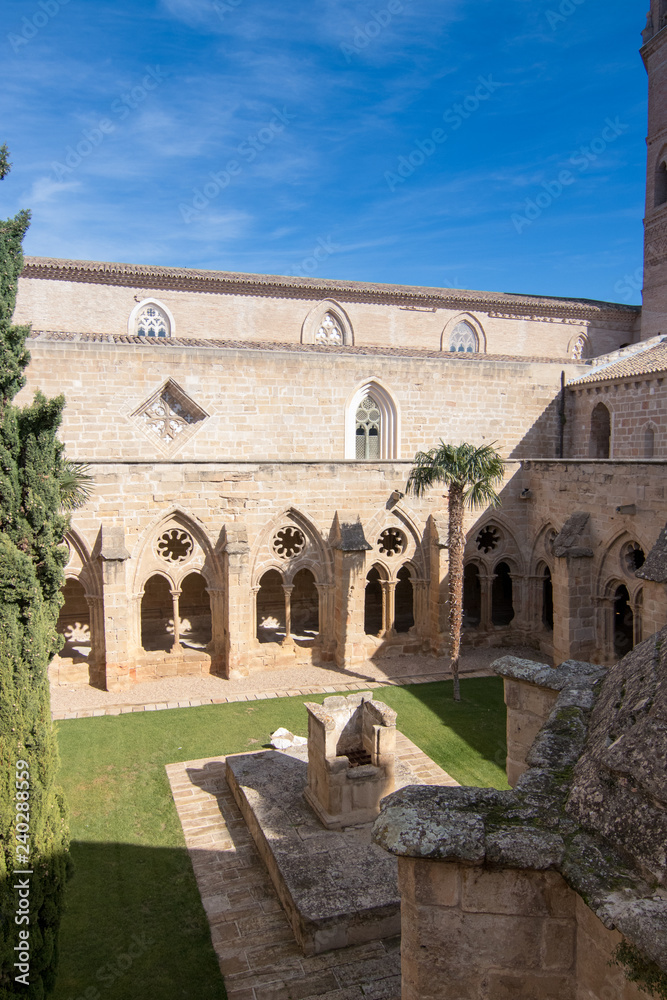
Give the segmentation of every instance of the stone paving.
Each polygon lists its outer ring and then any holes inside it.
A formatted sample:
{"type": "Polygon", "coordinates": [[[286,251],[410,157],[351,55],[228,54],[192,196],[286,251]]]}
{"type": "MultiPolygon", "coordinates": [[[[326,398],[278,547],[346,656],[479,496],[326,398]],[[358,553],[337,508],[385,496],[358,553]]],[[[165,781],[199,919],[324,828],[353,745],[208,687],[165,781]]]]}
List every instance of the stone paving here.
{"type": "MultiPolygon", "coordinates": [[[[166,768],[203,904],[210,924],[212,940],[230,1000],[400,1000],[400,939],[394,938],[353,946],[306,959],[296,944],[287,919],[225,779],[225,757],[170,764],[166,768]]],[[[400,732],[397,736],[397,756],[409,764],[424,783],[456,785],[455,781],[400,732]]]]}

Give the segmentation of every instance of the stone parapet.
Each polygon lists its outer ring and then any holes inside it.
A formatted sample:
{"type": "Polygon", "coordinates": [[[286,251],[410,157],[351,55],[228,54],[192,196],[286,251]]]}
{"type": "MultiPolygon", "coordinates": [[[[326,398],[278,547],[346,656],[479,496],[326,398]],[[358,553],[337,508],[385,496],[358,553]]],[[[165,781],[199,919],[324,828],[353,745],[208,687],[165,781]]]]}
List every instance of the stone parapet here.
{"type": "Polygon", "coordinates": [[[537,679],[551,681],[549,690],[557,695],[553,709],[526,756],[527,769],[512,791],[471,788],[406,788],[385,799],[373,832],[376,842],[400,858],[405,977],[403,1000],[472,1000],[555,997],[576,1000],[633,1000],[640,995],[619,967],[607,967],[617,944],[624,942],[635,956],[667,981],[667,896],[655,883],[665,883],[655,834],[664,824],[664,757],[637,770],[642,739],[650,741],[664,712],[661,681],[667,660],[661,653],[667,629],[643,643],[602,678],[592,665],[572,663],[561,673],[521,661],[505,663],[500,672],[519,686],[516,699],[540,700],[537,679]],[[557,915],[545,902],[546,885],[569,901],[557,915]],[[605,806],[600,781],[612,784],[614,815],[605,806]],[[634,818],[634,847],[624,827],[625,813],[634,818]],[[527,921],[525,910],[541,899],[542,910],[527,921]],[[618,760],[604,754],[626,739],[618,760]],[[649,804],[642,786],[653,788],[653,806],[649,804]],[[630,774],[635,783],[615,777],[630,774]]]}

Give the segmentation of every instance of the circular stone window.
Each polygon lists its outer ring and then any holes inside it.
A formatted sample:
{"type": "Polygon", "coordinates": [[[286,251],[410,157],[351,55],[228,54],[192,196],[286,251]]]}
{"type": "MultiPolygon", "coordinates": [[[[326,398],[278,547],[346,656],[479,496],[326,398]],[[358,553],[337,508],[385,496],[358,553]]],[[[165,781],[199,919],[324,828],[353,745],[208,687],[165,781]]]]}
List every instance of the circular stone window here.
{"type": "Polygon", "coordinates": [[[476,544],[479,551],[483,551],[485,554],[496,549],[500,543],[501,539],[500,531],[494,525],[489,525],[482,529],[479,533],[476,539],[476,544]]]}
{"type": "Polygon", "coordinates": [[[272,543],[273,550],[278,557],[285,560],[290,559],[300,554],[306,548],[306,539],[303,533],[299,529],[292,527],[285,527],[277,531],[272,543]]]}
{"type": "Polygon", "coordinates": [[[635,542],[629,542],[621,549],[621,563],[622,567],[626,573],[633,574],[642,567],[645,561],[645,553],[639,544],[635,542]]]}
{"type": "Polygon", "coordinates": [[[181,563],[185,561],[192,555],[194,548],[194,542],[190,534],[182,529],[172,528],[162,534],[158,539],[156,547],[157,554],[166,561],[172,563],[181,563]]]}
{"type": "Polygon", "coordinates": [[[378,546],[381,554],[391,557],[402,554],[405,550],[407,546],[407,541],[406,537],[402,531],[396,528],[388,528],[383,531],[377,541],[378,546]]]}

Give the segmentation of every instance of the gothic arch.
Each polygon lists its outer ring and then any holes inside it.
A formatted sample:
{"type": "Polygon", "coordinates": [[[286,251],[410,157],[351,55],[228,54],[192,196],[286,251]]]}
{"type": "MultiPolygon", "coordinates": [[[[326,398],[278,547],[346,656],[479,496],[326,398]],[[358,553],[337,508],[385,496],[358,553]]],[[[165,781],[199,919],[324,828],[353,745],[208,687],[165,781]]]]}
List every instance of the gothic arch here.
{"type": "Polygon", "coordinates": [[[667,146],[664,146],[657,157],[655,163],[654,186],[654,207],[657,208],[667,203],[667,146]]]}
{"type": "Polygon", "coordinates": [[[590,422],[589,457],[595,459],[609,459],[612,454],[612,419],[610,410],[601,400],[592,408],[590,422]]]}
{"type": "Polygon", "coordinates": [[[135,337],[140,335],[137,328],[137,323],[145,309],[152,307],[160,313],[164,322],[164,327],[165,333],[159,335],[170,338],[175,336],[175,320],[173,315],[167,306],[162,302],[155,298],[150,297],[143,300],[134,306],[128,318],[128,336],[135,337]]]}
{"type": "Polygon", "coordinates": [[[410,507],[399,500],[389,511],[385,509],[378,510],[364,527],[365,538],[373,548],[372,557],[375,563],[383,566],[387,574],[387,579],[396,580],[398,570],[407,564],[411,565],[415,581],[422,581],[428,579],[427,562],[423,540],[425,529],[420,530],[418,519],[410,507]],[[406,545],[402,552],[397,552],[388,558],[382,554],[380,540],[383,532],[393,528],[401,530],[406,539],[406,545]]]}
{"type": "MultiPolygon", "coordinates": [[[[155,575],[164,576],[171,584],[173,589],[177,589],[181,581],[192,572],[198,572],[203,576],[208,586],[220,587],[222,579],[221,569],[205,528],[196,518],[176,507],[157,516],[142,534],[135,546],[132,556],[136,566],[133,578],[133,589],[136,596],[142,594],[146,580],[155,575]],[[191,541],[184,539],[180,554],[176,551],[176,558],[168,558],[160,554],[157,546],[162,536],[173,531],[185,533],[191,541]]],[[[178,543],[178,536],[174,534],[173,539],[178,543]]]]}
{"type": "Polygon", "coordinates": [[[325,347],[354,346],[354,335],[351,322],[347,314],[340,304],[330,299],[318,303],[308,314],[302,326],[301,339],[301,344],[313,344],[325,347]]]}
{"type": "Polygon", "coordinates": [[[585,331],[579,333],[572,337],[568,345],[567,351],[568,357],[574,360],[582,360],[592,358],[592,351],[590,339],[585,331]]]}
{"type": "Polygon", "coordinates": [[[481,323],[477,318],[470,313],[461,313],[448,321],[444,329],[441,337],[440,348],[441,352],[451,353],[452,341],[456,327],[460,324],[466,323],[471,329],[476,339],[476,350],[471,353],[487,353],[487,342],[485,333],[481,323]]]}
{"type": "Polygon", "coordinates": [[[364,400],[370,397],[376,402],[380,412],[379,441],[379,461],[395,459],[400,459],[400,412],[392,392],[378,379],[374,377],[360,384],[347,399],[345,410],[345,460],[356,460],[357,439],[357,412],[364,400]]]}
{"type": "Polygon", "coordinates": [[[530,562],[531,571],[537,574],[540,561],[544,562],[553,575],[554,563],[554,556],[552,546],[552,542],[558,534],[558,529],[550,522],[546,522],[540,529],[537,534],[531,551],[530,562]]]}
{"type": "Polygon", "coordinates": [[[656,442],[658,430],[653,421],[647,421],[640,430],[641,438],[639,442],[639,447],[641,451],[641,457],[649,459],[655,457],[656,449],[656,442]]]}
{"type": "Polygon", "coordinates": [[[635,531],[630,532],[624,527],[612,535],[602,547],[594,572],[596,595],[600,598],[608,597],[610,585],[616,580],[616,587],[622,584],[626,586],[631,598],[643,587],[643,581],[634,576],[634,572],[623,558],[623,551],[626,546],[632,543],[638,544],[646,555],[652,547],[635,531]]]}
{"type": "Polygon", "coordinates": [[[313,520],[294,507],[289,507],[271,522],[256,540],[251,557],[251,586],[257,587],[262,576],[270,570],[278,570],[285,585],[290,585],[298,572],[303,569],[309,569],[317,584],[331,584],[333,580],[333,560],[329,547],[325,544],[321,530],[313,520]],[[305,544],[302,545],[299,535],[294,533],[300,533],[305,544]],[[290,545],[295,550],[290,555],[290,545]]]}
{"type": "Polygon", "coordinates": [[[86,544],[78,533],[71,527],[64,536],[70,553],[70,557],[64,569],[65,578],[79,581],[84,588],[87,597],[101,596],[103,591],[103,584],[101,570],[97,560],[92,560],[86,544]]]}
{"type": "Polygon", "coordinates": [[[518,576],[523,576],[525,572],[525,556],[517,542],[516,537],[507,518],[497,510],[487,510],[468,533],[464,555],[465,562],[478,561],[486,573],[490,573],[497,562],[504,561],[513,566],[513,572],[518,576]],[[485,552],[478,547],[478,540],[483,531],[494,527],[499,529],[500,538],[496,546],[485,552]]]}

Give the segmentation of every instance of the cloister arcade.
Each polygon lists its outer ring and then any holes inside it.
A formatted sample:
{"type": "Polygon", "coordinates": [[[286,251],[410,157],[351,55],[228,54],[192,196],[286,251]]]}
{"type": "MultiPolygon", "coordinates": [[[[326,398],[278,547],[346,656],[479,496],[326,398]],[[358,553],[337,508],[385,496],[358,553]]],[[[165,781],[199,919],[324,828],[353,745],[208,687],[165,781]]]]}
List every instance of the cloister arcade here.
{"type": "MultiPolygon", "coordinates": [[[[127,656],[135,665],[132,680],[174,673],[233,673],[235,654],[240,669],[312,662],[345,666],[389,652],[442,652],[447,628],[441,557],[428,525],[419,526],[406,504],[398,503],[392,510],[382,509],[359,529],[353,552],[342,541],[340,525],[328,533],[296,508],[289,508],[269,523],[253,544],[230,544],[224,528],[215,543],[197,520],[176,509],[157,518],[122,561],[126,598],[116,590],[117,611],[102,568],[109,564],[72,532],[68,539],[70,554],[58,628],[66,641],[54,667],[61,683],[106,684],[107,647],[118,626],[126,633],[127,656]]],[[[555,525],[543,524],[528,554],[523,553],[510,522],[498,512],[488,511],[468,534],[464,569],[464,643],[471,645],[528,645],[550,656],[561,609],[555,582],[563,563],[554,555],[555,525]]],[[[642,638],[643,584],[634,574],[643,563],[650,540],[633,538],[625,532],[609,540],[590,565],[596,643],[604,663],[617,659],[642,638]]]]}

